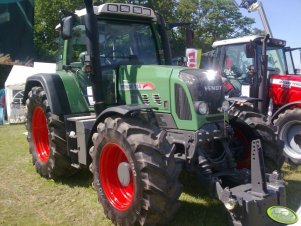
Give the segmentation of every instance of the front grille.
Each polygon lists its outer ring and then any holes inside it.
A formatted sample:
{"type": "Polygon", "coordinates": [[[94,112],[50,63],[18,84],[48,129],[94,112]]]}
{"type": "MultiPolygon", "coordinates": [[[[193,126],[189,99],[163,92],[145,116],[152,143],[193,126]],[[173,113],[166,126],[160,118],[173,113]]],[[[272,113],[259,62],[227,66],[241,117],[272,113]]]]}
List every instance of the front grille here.
{"type": "Polygon", "coordinates": [[[161,98],[159,94],[154,94],[152,95],[154,103],[158,104],[156,105],[161,105],[162,103],[161,98]]]}
{"type": "Polygon", "coordinates": [[[175,94],[176,110],[177,116],[182,120],[191,120],[192,118],[191,111],[189,105],[188,99],[184,89],[178,84],[176,84],[175,87],[175,94]]]}
{"type": "Polygon", "coordinates": [[[141,95],[142,99],[142,100],[145,105],[149,105],[150,103],[149,98],[147,94],[143,94],[141,95]]]}

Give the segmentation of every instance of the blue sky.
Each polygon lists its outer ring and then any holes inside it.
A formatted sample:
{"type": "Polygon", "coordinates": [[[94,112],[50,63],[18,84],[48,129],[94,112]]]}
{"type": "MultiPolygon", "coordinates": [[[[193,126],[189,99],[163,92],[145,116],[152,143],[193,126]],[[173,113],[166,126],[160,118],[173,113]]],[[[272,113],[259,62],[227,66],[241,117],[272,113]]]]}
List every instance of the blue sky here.
{"type": "MultiPolygon", "coordinates": [[[[286,40],[287,46],[294,47],[301,47],[301,0],[261,0],[262,3],[274,37],[281,39],[286,40]]],[[[249,13],[244,9],[240,9],[243,14],[256,20],[256,27],[263,29],[263,27],[258,12],[253,12],[249,13]]],[[[300,61],[300,51],[295,51],[294,57],[294,61],[297,68],[301,68],[300,61]]],[[[242,0],[236,0],[237,3],[240,4],[242,0]]]]}

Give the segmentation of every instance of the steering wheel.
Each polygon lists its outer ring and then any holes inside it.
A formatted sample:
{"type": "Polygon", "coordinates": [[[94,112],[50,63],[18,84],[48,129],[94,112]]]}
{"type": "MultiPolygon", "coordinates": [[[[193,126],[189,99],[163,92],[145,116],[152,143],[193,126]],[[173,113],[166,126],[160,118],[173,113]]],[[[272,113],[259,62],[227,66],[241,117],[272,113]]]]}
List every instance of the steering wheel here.
{"type": "Polygon", "coordinates": [[[125,57],[124,53],[120,50],[113,50],[111,51],[107,51],[107,53],[101,54],[100,57],[102,60],[103,58],[105,62],[101,62],[104,64],[110,65],[114,64],[114,61],[116,61],[116,58],[125,58],[125,57]]]}

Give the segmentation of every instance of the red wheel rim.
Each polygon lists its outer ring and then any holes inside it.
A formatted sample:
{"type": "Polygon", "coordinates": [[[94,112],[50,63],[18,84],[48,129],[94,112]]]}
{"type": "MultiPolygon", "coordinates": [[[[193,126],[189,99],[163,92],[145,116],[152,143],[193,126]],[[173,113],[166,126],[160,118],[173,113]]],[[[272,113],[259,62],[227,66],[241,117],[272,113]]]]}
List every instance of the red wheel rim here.
{"type": "Polygon", "coordinates": [[[34,110],[32,121],[32,131],[35,150],[35,151],[40,161],[44,163],[48,161],[50,153],[48,130],[47,124],[44,112],[42,107],[37,106],[34,110]]]}
{"type": "Polygon", "coordinates": [[[250,142],[240,129],[235,128],[234,131],[234,136],[242,142],[246,149],[246,151],[245,158],[243,160],[239,161],[237,161],[237,168],[239,169],[246,168],[250,168],[251,164],[251,146],[250,142]]]}
{"type": "Polygon", "coordinates": [[[116,144],[111,143],[105,145],[102,151],[101,156],[99,160],[100,167],[99,168],[99,174],[101,183],[105,194],[108,200],[114,208],[119,209],[117,210],[123,211],[127,210],[130,206],[133,200],[134,192],[133,174],[130,169],[130,180],[128,185],[123,186],[119,180],[118,176],[118,172],[117,172],[119,164],[124,163],[129,163],[124,151],[120,146],[116,144]]]}

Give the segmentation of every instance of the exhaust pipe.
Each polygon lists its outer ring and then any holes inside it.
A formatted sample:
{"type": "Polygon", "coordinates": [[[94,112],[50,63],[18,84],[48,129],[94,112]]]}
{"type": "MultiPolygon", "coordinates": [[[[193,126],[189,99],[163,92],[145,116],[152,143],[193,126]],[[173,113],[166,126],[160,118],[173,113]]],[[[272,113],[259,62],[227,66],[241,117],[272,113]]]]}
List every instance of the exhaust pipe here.
{"type": "Polygon", "coordinates": [[[104,95],[102,87],[101,89],[102,83],[102,77],[100,61],[100,55],[98,38],[99,36],[96,16],[94,12],[93,4],[93,0],[84,0],[86,8],[87,14],[85,15],[85,19],[86,37],[88,58],[86,63],[92,65],[92,71],[90,76],[95,104],[94,107],[97,115],[104,110],[104,95]]]}
{"type": "Polygon", "coordinates": [[[261,79],[260,83],[259,90],[258,98],[263,100],[258,104],[258,109],[260,113],[265,113],[268,105],[267,100],[268,102],[267,93],[267,71],[268,57],[266,53],[267,43],[271,35],[267,34],[264,39],[263,42],[262,48],[261,65],[261,79]]]}

